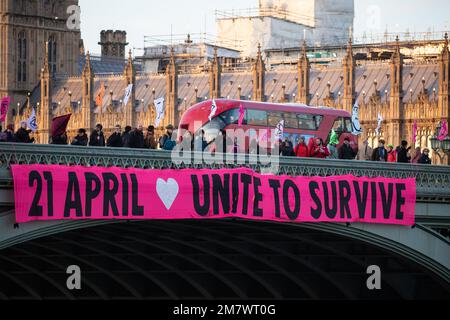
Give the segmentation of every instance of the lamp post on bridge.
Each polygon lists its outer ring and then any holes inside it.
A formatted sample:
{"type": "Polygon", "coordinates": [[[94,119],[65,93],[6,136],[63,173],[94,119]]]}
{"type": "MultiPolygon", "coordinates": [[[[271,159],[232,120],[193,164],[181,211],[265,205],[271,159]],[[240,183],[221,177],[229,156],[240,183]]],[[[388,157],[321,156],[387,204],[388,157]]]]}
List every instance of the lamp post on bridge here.
{"type": "Polygon", "coordinates": [[[439,140],[438,137],[440,133],[442,126],[442,122],[439,122],[434,136],[430,139],[431,143],[431,146],[433,150],[439,158],[442,164],[443,162],[444,164],[444,159],[450,155],[450,137],[447,135],[443,141],[439,140]]]}

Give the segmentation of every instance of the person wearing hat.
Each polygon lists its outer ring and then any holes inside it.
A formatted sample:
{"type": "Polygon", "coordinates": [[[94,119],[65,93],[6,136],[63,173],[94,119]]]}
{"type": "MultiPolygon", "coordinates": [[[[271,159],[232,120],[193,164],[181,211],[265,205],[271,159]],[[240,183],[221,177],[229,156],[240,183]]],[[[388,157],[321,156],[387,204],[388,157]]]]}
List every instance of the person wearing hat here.
{"type": "Polygon", "coordinates": [[[101,124],[97,124],[95,129],[91,134],[89,141],[89,146],[98,147],[105,147],[106,143],[105,144],[105,139],[103,131],[103,127],[101,124]]]}
{"type": "Polygon", "coordinates": [[[294,150],[295,156],[301,158],[305,158],[309,157],[309,150],[307,145],[306,144],[306,140],[304,136],[301,136],[297,145],[294,150]]]}
{"type": "Polygon", "coordinates": [[[73,139],[71,145],[74,146],[87,146],[88,144],[88,140],[89,140],[85,129],[79,129],[78,132],[77,136],[73,139]]]}
{"type": "Polygon", "coordinates": [[[363,142],[363,144],[359,146],[358,151],[358,153],[356,159],[362,161],[371,161],[372,159],[373,153],[373,149],[369,146],[369,142],[366,138],[363,142]]]}
{"type": "Polygon", "coordinates": [[[379,144],[378,148],[374,149],[372,157],[372,161],[383,162],[387,162],[388,158],[388,153],[385,147],[385,140],[381,139],[380,141],[379,139],[379,144]]]}
{"type": "Polygon", "coordinates": [[[31,130],[27,130],[27,122],[25,121],[21,121],[19,130],[16,132],[15,137],[15,142],[20,143],[32,143],[36,140],[34,138],[30,138],[30,133],[32,132],[31,130]]]}
{"type": "Polygon", "coordinates": [[[403,140],[401,144],[401,146],[397,147],[396,151],[397,153],[397,162],[400,163],[410,163],[411,161],[411,157],[409,154],[411,147],[408,147],[408,142],[405,140],[403,140]]]}
{"type": "Polygon", "coordinates": [[[155,150],[156,149],[158,144],[156,140],[155,134],[155,130],[154,126],[150,126],[147,129],[147,131],[146,135],[144,139],[144,147],[147,149],[155,150]]]}
{"type": "Polygon", "coordinates": [[[426,147],[423,151],[422,155],[418,162],[418,164],[424,164],[431,165],[432,163],[432,162],[429,156],[430,152],[431,151],[427,148],[426,147]]]}
{"type": "Polygon", "coordinates": [[[108,138],[107,142],[107,146],[110,147],[120,148],[123,147],[121,130],[121,126],[116,124],[114,133],[108,138]]]}
{"type": "Polygon", "coordinates": [[[392,163],[396,163],[397,161],[397,157],[395,149],[394,151],[394,146],[391,144],[390,143],[387,147],[388,157],[387,162],[392,163]]]}
{"type": "Polygon", "coordinates": [[[357,154],[351,146],[350,143],[350,139],[347,137],[346,137],[343,144],[339,150],[339,159],[344,160],[353,160],[355,159],[357,154]]]}
{"type": "Polygon", "coordinates": [[[170,151],[174,149],[176,145],[176,141],[174,140],[173,139],[172,134],[173,136],[174,126],[170,124],[166,127],[166,132],[159,140],[160,149],[170,151]]]}

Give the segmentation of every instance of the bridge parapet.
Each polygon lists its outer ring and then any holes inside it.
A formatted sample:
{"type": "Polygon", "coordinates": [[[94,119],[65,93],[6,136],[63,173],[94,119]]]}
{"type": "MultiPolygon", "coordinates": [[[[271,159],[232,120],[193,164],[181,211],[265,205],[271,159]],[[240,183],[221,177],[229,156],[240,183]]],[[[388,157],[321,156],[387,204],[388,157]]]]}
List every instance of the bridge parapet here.
{"type": "MultiPolygon", "coordinates": [[[[306,227],[343,235],[377,245],[409,258],[434,272],[450,283],[450,241],[434,230],[442,227],[447,229],[450,222],[450,166],[432,166],[370,162],[290,158],[280,158],[278,174],[294,176],[317,176],[350,175],[362,177],[416,178],[417,186],[416,226],[412,229],[397,226],[365,225],[356,224],[349,226],[337,224],[305,224],[306,227]]],[[[50,164],[132,168],[157,169],[212,168],[210,169],[241,167],[239,163],[223,165],[206,163],[198,164],[189,163],[181,164],[173,163],[171,152],[144,150],[62,146],[48,145],[32,145],[0,143],[0,250],[17,244],[48,235],[105,223],[104,221],[71,221],[36,223],[30,223],[17,229],[13,228],[14,222],[13,183],[10,167],[14,164],[50,164]]],[[[245,155],[246,166],[260,172],[268,167],[259,162],[257,156],[245,155]]]]}
{"type": "MultiPolygon", "coordinates": [[[[197,164],[191,163],[175,164],[172,160],[171,152],[135,149],[103,148],[48,145],[33,145],[0,143],[0,169],[3,173],[0,177],[0,181],[12,178],[5,173],[12,164],[55,164],[109,167],[113,166],[129,168],[158,169],[207,168],[211,169],[241,167],[240,163],[229,164],[207,163],[197,164]]],[[[418,199],[422,198],[428,201],[450,202],[450,166],[434,166],[358,161],[325,160],[309,158],[280,158],[278,171],[279,175],[300,176],[315,176],[352,175],[357,176],[399,178],[416,178],[418,199]]],[[[258,162],[258,157],[253,155],[245,155],[246,166],[259,172],[266,166],[258,162]]]]}

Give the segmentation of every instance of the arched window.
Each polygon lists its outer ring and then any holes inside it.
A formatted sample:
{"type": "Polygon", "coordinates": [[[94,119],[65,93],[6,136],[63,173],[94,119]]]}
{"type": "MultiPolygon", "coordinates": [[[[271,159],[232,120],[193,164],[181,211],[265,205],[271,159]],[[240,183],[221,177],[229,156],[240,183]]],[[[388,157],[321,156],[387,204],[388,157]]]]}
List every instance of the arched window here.
{"type": "Polygon", "coordinates": [[[26,82],[27,80],[27,41],[25,31],[23,31],[19,33],[18,38],[17,57],[18,55],[17,76],[18,82],[26,82]]]}
{"type": "Polygon", "coordinates": [[[57,44],[56,39],[54,35],[53,35],[49,37],[48,44],[48,56],[49,68],[51,73],[56,73],[57,69],[57,44]]]}

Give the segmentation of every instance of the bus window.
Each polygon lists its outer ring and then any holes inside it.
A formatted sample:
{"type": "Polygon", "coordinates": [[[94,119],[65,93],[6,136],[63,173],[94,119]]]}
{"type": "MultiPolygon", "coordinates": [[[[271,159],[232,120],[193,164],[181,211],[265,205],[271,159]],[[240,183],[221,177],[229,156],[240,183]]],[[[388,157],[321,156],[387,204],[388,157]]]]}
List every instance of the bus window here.
{"type": "Polygon", "coordinates": [[[307,130],[315,131],[319,129],[323,119],[323,116],[318,115],[304,114],[299,114],[297,115],[298,119],[298,126],[300,129],[307,130]]]}
{"type": "Polygon", "coordinates": [[[215,140],[221,130],[225,128],[225,124],[221,118],[217,117],[212,119],[213,120],[209,122],[202,128],[205,132],[205,138],[208,143],[210,143],[215,140]]]}
{"type": "Polygon", "coordinates": [[[352,132],[352,123],[351,118],[345,118],[339,117],[335,122],[333,127],[334,131],[338,134],[344,133],[348,133],[352,132]]]}
{"type": "Polygon", "coordinates": [[[282,119],[283,121],[283,117],[281,113],[279,112],[269,112],[268,115],[268,125],[271,127],[277,127],[279,123],[280,123],[282,119]]]}
{"type": "MultiPolygon", "coordinates": [[[[240,115],[239,113],[239,109],[231,109],[233,110],[229,110],[221,114],[220,116],[225,123],[225,125],[238,124],[240,115]]],[[[244,125],[246,124],[246,120],[244,119],[243,123],[244,125]]]]}
{"type": "Polygon", "coordinates": [[[285,127],[287,128],[294,129],[298,129],[299,125],[299,123],[296,114],[292,113],[285,113],[284,115],[285,123],[285,127]]]}
{"type": "Polygon", "coordinates": [[[351,118],[345,118],[344,121],[344,127],[346,131],[344,132],[351,133],[353,130],[352,122],[351,118]]]}
{"type": "Polygon", "coordinates": [[[248,125],[263,126],[267,126],[267,112],[262,110],[247,110],[247,121],[248,125]]]}

